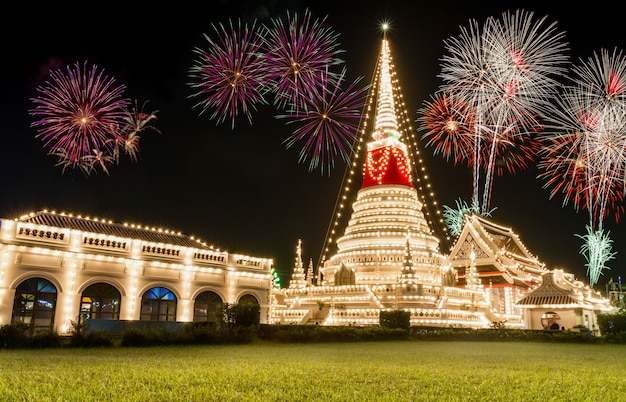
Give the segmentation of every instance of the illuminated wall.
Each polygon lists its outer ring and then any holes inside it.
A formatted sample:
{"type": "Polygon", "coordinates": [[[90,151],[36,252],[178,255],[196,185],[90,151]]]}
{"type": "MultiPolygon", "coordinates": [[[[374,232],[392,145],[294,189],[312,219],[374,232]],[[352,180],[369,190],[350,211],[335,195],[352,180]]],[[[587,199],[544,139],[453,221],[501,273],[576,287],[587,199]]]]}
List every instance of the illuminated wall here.
{"type": "MultiPolygon", "coordinates": [[[[120,320],[139,320],[141,301],[145,291],[159,286],[168,289],[176,296],[176,321],[184,322],[193,321],[194,300],[203,291],[214,291],[224,302],[235,303],[243,297],[253,297],[259,302],[261,309],[261,322],[266,322],[269,315],[271,290],[273,285],[272,260],[230,253],[218,250],[198,242],[196,247],[154,242],[141,238],[141,234],[153,229],[156,236],[164,230],[143,228],[137,231],[139,238],[123,237],[114,235],[32,223],[27,218],[18,220],[0,219],[0,326],[11,322],[15,292],[19,285],[30,278],[44,278],[56,288],[57,296],[54,314],[54,328],[60,333],[66,333],[79,316],[82,291],[94,283],[107,283],[116,288],[121,294],[120,320]]],[[[111,231],[119,230],[119,225],[77,217],[72,217],[86,227],[96,221],[99,227],[111,227],[111,231]]],[[[44,212],[44,218],[54,220],[54,213],[44,212]]],[[[190,241],[179,233],[170,237],[190,241]]],[[[133,228],[128,228],[126,233],[133,233],[133,228]]]]}

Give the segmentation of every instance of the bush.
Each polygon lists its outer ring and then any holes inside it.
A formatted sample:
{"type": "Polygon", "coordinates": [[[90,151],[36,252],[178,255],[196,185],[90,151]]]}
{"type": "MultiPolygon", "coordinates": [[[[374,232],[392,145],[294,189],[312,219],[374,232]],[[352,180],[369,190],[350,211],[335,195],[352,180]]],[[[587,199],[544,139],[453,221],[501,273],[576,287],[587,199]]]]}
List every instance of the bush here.
{"type": "Polygon", "coordinates": [[[60,336],[53,330],[45,330],[47,331],[38,332],[34,334],[30,340],[30,346],[34,348],[56,348],[64,346],[64,338],[60,336]]]}
{"type": "Polygon", "coordinates": [[[597,317],[598,326],[600,330],[602,335],[609,334],[613,334],[626,333],[626,313],[624,310],[620,310],[617,314],[599,314],[597,317]]]}
{"type": "Polygon", "coordinates": [[[221,325],[225,326],[232,330],[236,327],[251,327],[253,326],[258,327],[260,320],[260,305],[256,303],[244,302],[239,303],[233,304],[223,303],[219,309],[218,307],[217,315],[221,320],[221,325]]]}
{"type": "Polygon", "coordinates": [[[0,329],[0,347],[10,349],[28,346],[30,342],[30,327],[26,324],[22,322],[15,322],[15,323],[3,325],[0,329]]]}
{"type": "Polygon", "coordinates": [[[278,342],[308,343],[317,342],[345,342],[368,341],[375,341],[408,339],[408,331],[397,328],[384,328],[377,326],[360,327],[356,326],[329,326],[295,325],[282,325],[261,325],[256,335],[259,339],[278,342]]]}
{"type": "Polygon", "coordinates": [[[379,323],[381,327],[386,328],[398,328],[408,330],[410,327],[410,312],[402,310],[394,310],[390,311],[380,311],[379,323]]]}

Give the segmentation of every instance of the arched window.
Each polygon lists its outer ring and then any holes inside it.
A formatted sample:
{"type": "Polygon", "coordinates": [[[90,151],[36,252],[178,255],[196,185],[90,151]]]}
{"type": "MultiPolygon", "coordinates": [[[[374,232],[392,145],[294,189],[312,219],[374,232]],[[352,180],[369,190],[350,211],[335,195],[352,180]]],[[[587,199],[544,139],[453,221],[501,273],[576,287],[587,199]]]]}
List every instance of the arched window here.
{"type": "Polygon", "coordinates": [[[120,292],[112,285],[105,283],[95,283],[86,288],[82,294],[81,301],[79,322],[86,319],[96,319],[119,320],[121,297],[120,292]]]}
{"type": "Polygon", "coordinates": [[[12,322],[22,322],[30,325],[33,330],[36,328],[46,329],[53,328],[57,296],[57,291],[55,286],[48,280],[41,278],[32,278],[23,282],[17,287],[13,305],[12,322]]]}
{"type": "Polygon", "coordinates": [[[195,300],[194,307],[194,316],[193,321],[201,321],[216,322],[216,313],[217,309],[222,303],[221,297],[214,292],[210,291],[206,291],[199,294],[195,300]]]}
{"type": "Polygon", "coordinates": [[[558,313],[550,311],[548,311],[541,316],[541,322],[544,329],[560,329],[560,321],[561,319],[558,313]]]}
{"type": "Polygon", "coordinates": [[[239,300],[239,303],[248,303],[259,304],[259,303],[256,297],[250,294],[245,294],[241,296],[239,300]]]}
{"type": "Polygon", "coordinates": [[[161,287],[154,287],[145,292],[142,298],[142,305],[141,309],[140,320],[167,321],[176,321],[176,312],[177,302],[176,297],[169,289],[161,287]]]}

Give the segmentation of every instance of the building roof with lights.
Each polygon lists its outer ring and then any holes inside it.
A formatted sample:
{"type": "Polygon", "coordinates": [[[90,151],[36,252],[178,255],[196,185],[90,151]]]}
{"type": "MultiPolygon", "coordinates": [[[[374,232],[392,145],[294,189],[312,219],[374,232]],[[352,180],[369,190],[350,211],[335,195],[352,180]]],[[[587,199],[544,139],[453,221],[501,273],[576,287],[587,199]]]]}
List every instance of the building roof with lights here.
{"type": "Polygon", "coordinates": [[[555,270],[544,273],[542,277],[542,283],[528,294],[519,300],[517,304],[523,308],[549,308],[553,309],[558,308],[579,308],[594,309],[606,311],[611,309],[609,300],[604,298],[596,291],[583,285],[583,283],[574,279],[572,274],[567,274],[560,270],[555,270]]]}
{"type": "Polygon", "coordinates": [[[163,229],[144,227],[137,225],[122,224],[108,220],[70,215],[72,214],[57,213],[44,210],[22,216],[16,220],[19,222],[52,227],[64,228],[125,238],[142,240],[147,242],[168,244],[176,246],[199,248],[212,249],[212,248],[201,242],[183,234],[163,229]]]}
{"type": "Polygon", "coordinates": [[[465,284],[468,265],[473,262],[482,284],[495,286],[504,285],[512,285],[530,289],[540,284],[542,275],[546,270],[544,265],[537,257],[530,253],[512,228],[500,225],[484,217],[476,215],[468,215],[462,228],[448,257],[451,266],[458,271],[460,284],[465,284]]]}

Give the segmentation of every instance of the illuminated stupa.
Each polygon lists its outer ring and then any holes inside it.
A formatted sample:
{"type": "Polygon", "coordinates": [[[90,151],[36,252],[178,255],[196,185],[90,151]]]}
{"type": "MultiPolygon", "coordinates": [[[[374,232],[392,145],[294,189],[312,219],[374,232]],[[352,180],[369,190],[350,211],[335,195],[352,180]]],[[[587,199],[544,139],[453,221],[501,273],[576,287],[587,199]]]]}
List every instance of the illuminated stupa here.
{"type": "MultiPolygon", "coordinates": [[[[364,167],[362,184],[353,207],[353,212],[343,235],[336,242],[338,251],[321,269],[324,284],[336,285],[335,274],[344,266],[355,272],[355,282],[365,284],[394,283],[401,273],[407,240],[415,262],[416,278],[423,283],[435,284],[441,282],[441,267],[444,261],[439,251],[439,239],[434,236],[422,211],[423,206],[418,192],[411,182],[411,165],[406,144],[402,141],[395,110],[389,44],[385,38],[382,45],[379,63],[375,125],[371,140],[367,145],[366,161],[364,167]]],[[[355,284],[342,282],[337,284],[355,284]]]]}
{"type": "MultiPolygon", "coordinates": [[[[327,260],[325,255],[316,271],[311,262],[306,273],[302,262],[302,243],[298,242],[290,287],[273,291],[269,322],[277,324],[340,325],[379,325],[380,311],[402,310],[410,312],[411,326],[439,327],[489,328],[501,324],[511,328],[540,329],[545,317],[562,317],[560,324],[568,328],[581,324],[592,327],[597,313],[609,309],[608,301],[569,274],[563,275],[559,271],[548,271],[538,258],[530,253],[513,230],[483,217],[467,214],[464,225],[447,254],[441,252],[440,238],[435,235],[435,220],[427,207],[423,167],[416,165],[417,144],[414,139],[395,74],[388,40],[383,38],[366,113],[352,167],[362,158],[362,180],[343,233],[334,243],[336,250],[327,260]],[[558,286],[548,288],[556,295],[546,295],[544,289],[538,298],[533,292],[540,287],[546,274],[556,272],[558,286]],[[572,295],[565,304],[545,302],[558,299],[564,292],[572,295]],[[373,129],[366,127],[373,110],[373,129]],[[535,300],[542,300],[540,305],[531,304],[535,300]]],[[[337,205],[342,208],[347,198],[348,185],[337,205]]],[[[328,241],[327,254],[333,241],[333,230],[328,241]]],[[[335,229],[342,216],[338,213],[335,229]]],[[[347,183],[356,181],[352,176],[347,183]]]]}
{"type": "Polygon", "coordinates": [[[360,140],[366,137],[365,159],[361,184],[343,235],[336,240],[337,253],[322,262],[315,274],[310,268],[307,273],[306,286],[302,286],[301,244],[298,243],[297,256],[291,285],[277,293],[270,322],[295,324],[341,325],[378,325],[380,310],[403,309],[411,312],[411,322],[415,325],[486,327],[490,321],[483,312],[488,307],[483,289],[455,288],[456,271],[448,265],[446,257],[440,252],[439,242],[423,211],[424,206],[423,197],[415,186],[412,175],[413,164],[407,144],[410,129],[406,129],[406,117],[400,114],[401,96],[395,82],[395,74],[388,40],[383,38],[369,99],[374,121],[373,130],[363,129],[360,140]]]}

